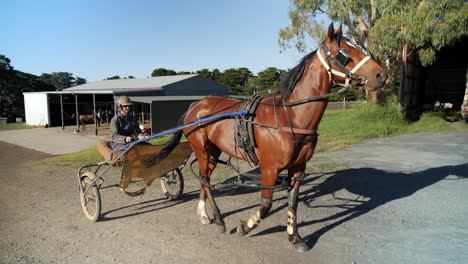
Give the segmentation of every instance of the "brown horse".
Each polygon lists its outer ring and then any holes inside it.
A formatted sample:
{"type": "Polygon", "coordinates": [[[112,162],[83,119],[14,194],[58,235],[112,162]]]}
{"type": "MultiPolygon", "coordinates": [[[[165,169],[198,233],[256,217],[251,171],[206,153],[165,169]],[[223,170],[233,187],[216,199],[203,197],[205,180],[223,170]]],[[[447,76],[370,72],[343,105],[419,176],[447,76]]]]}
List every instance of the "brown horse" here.
{"type": "MultiPolygon", "coordinates": [[[[290,241],[299,252],[311,249],[300,236],[297,229],[297,204],[300,186],[307,162],[313,155],[318,139],[317,129],[327,105],[330,91],[333,84],[348,83],[365,85],[367,90],[376,90],[384,85],[387,77],[381,66],[342,36],[342,27],[335,31],[332,23],[328,30],[328,36],[319,49],[305,56],[301,62],[282,79],[280,93],[262,98],[254,114],[253,122],[256,145],[254,149],[261,172],[260,183],[262,187],[275,185],[280,171],[287,170],[290,181],[288,193],[287,231],[290,241]]],[[[234,133],[235,119],[228,118],[194,127],[188,127],[183,130],[198,160],[201,186],[197,212],[203,225],[211,222],[205,209],[205,199],[208,198],[216,226],[218,226],[221,232],[225,232],[226,227],[209,185],[211,174],[215,168],[219,157],[222,152],[239,159],[250,161],[246,152],[236,146],[234,133]]],[[[184,124],[211,114],[237,111],[242,101],[231,98],[210,96],[192,105],[186,114],[184,124]]],[[[247,221],[242,221],[236,232],[245,235],[258,225],[261,219],[265,218],[272,206],[273,189],[262,189],[260,207],[247,221]]],[[[181,131],[166,144],[168,153],[180,141],[181,131]]],[[[164,158],[165,153],[161,152],[151,160],[156,163],[159,158],[164,158]]]]}
{"type": "MultiPolygon", "coordinates": [[[[94,122],[94,114],[88,114],[84,115],[79,115],[78,119],[79,121],[78,130],[80,130],[80,126],[82,126],[82,131],[83,133],[86,129],[86,123],[88,123],[92,121],[94,122]]],[[[76,117],[76,113],[73,113],[73,116],[72,114],[71,119],[75,119],[76,117]]],[[[98,124],[99,126],[99,123],[98,124]]]]}

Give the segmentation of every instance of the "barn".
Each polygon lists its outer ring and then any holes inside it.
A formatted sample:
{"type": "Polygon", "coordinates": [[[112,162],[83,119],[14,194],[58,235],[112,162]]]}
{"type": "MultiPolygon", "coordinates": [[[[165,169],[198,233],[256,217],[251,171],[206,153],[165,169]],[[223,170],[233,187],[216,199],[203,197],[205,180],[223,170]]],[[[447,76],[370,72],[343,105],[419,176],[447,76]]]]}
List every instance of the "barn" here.
{"type": "Polygon", "coordinates": [[[218,95],[222,96],[228,94],[228,88],[216,82],[197,74],[189,74],[146,78],[106,80],[92,82],[59,91],[49,92],[36,92],[24,93],[26,124],[41,126],[62,126],[78,124],[77,115],[91,114],[101,111],[110,111],[115,113],[117,99],[123,95],[129,96],[135,103],[134,111],[140,122],[151,128],[153,133],[167,129],[176,125],[179,118],[187,109],[190,104],[209,95],[218,95]]]}
{"type": "Polygon", "coordinates": [[[427,67],[422,66],[416,52],[415,52],[408,57],[406,67],[401,67],[400,81],[399,100],[404,109],[410,112],[419,112],[441,108],[445,105],[447,107],[452,106],[451,110],[460,111],[465,92],[467,70],[468,68],[468,53],[465,51],[468,46],[468,38],[465,37],[452,46],[445,47],[436,54],[437,59],[433,64],[427,67]]]}

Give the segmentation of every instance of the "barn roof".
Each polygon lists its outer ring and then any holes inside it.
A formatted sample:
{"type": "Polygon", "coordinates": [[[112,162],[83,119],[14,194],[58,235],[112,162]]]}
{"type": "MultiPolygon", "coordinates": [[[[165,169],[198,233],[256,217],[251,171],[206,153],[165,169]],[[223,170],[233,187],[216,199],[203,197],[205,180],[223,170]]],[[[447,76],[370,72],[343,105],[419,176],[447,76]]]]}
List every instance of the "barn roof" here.
{"type": "Polygon", "coordinates": [[[199,74],[191,74],[187,75],[177,75],[169,76],[151,77],[145,78],[125,79],[105,80],[92,82],[80,85],[65,89],[62,90],[66,92],[93,91],[91,92],[100,91],[127,90],[138,90],[153,89],[157,89],[161,90],[165,86],[188,79],[196,76],[199,74]]]}

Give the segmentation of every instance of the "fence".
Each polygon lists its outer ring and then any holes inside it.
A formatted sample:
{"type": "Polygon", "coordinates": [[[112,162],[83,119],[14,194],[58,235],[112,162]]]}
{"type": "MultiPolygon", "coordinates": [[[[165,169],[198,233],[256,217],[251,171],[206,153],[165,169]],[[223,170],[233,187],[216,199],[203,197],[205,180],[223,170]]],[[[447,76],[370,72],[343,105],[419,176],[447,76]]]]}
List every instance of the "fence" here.
{"type": "Polygon", "coordinates": [[[359,104],[366,103],[366,101],[348,101],[344,100],[341,102],[329,102],[327,106],[327,110],[333,110],[346,109],[350,109],[354,107],[355,105],[359,104]]]}

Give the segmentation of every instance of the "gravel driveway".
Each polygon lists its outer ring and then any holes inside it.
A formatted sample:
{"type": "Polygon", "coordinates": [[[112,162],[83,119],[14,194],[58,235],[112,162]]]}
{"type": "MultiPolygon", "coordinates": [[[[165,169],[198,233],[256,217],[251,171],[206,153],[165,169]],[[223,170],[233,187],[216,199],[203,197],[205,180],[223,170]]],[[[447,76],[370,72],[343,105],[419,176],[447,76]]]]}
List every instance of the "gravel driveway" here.
{"type": "Polygon", "coordinates": [[[309,174],[301,192],[298,219],[302,236],[306,238],[312,249],[305,253],[296,253],[287,241],[285,191],[276,192],[271,215],[247,237],[239,237],[231,232],[241,220],[246,220],[254,211],[259,200],[259,193],[241,189],[216,191],[215,196],[225,219],[228,230],[227,234],[218,234],[213,226],[201,226],[195,213],[198,194],[198,182],[185,171],[185,194],[180,201],[168,202],[161,193],[159,183],[155,183],[144,196],[135,198],[125,196],[115,186],[119,179],[119,170],[111,169],[100,192],[103,202],[102,221],[95,223],[89,222],[81,211],[74,168],[44,167],[40,162],[52,155],[0,141],[0,238],[0,263],[465,263],[468,258],[468,131],[448,134],[428,133],[408,135],[390,139],[375,139],[339,152],[328,153],[321,156],[344,164],[341,170],[309,174]]]}
{"type": "Polygon", "coordinates": [[[64,133],[60,128],[35,128],[33,129],[16,130],[0,131],[0,138],[1,141],[46,153],[58,155],[81,151],[82,150],[87,149],[96,145],[98,137],[86,136],[82,136],[79,134],[64,133]]]}

